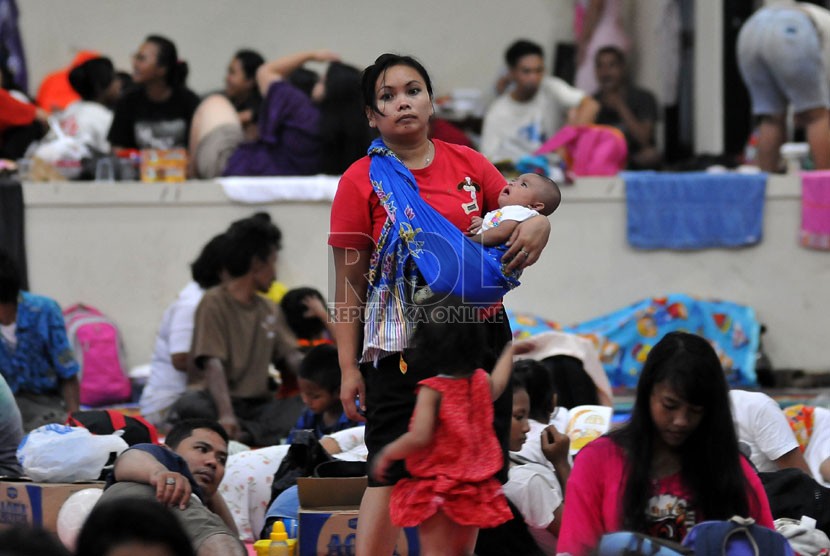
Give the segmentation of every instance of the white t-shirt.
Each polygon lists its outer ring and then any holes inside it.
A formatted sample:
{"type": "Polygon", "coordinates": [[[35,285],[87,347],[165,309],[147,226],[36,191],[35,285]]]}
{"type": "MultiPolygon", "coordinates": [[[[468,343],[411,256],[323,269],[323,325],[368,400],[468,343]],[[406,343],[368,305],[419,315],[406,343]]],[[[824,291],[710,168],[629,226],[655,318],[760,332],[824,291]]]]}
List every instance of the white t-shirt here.
{"type": "Polygon", "coordinates": [[[529,462],[519,465],[511,465],[508,474],[508,482],[503,485],[504,494],[518,509],[528,526],[529,531],[536,542],[545,554],[556,554],[556,548],[557,538],[546,529],[554,519],[554,511],[563,503],[564,499],[559,483],[554,473],[547,467],[537,463],[529,462]]]}
{"type": "Polygon", "coordinates": [[[830,482],[824,481],[820,473],[819,468],[822,462],[830,456],[830,410],[822,407],[815,407],[813,417],[813,431],[804,454],[805,459],[810,469],[814,479],[825,486],[830,488],[830,482]]]}
{"type": "Polygon", "coordinates": [[[484,118],[480,151],[492,161],[511,160],[515,162],[523,156],[531,154],[560,129],[566,120],[568,110],[577,106],[585,96],[584,92],[569,85],[559,78],[548,76],[543,79],[537,94],[527,102],[518,102],[508,93],[503,94],[493,102],[484,118]]]}
{"type": "Polygon", "coordinates": [[[486,213],[482,220],[482,225],[478,235],[490,229],[497,227],[502,221],[507,220],[522,222],[540,213],[536,211],[520,205],[508,205],[486,213]]]}
{"type": "Polygon", "coordinates": [[[110,149],[110,143],[106,140],[113,118],[113,112],[99,103],[81,100],[73,103],[57,115],[58,123],[65,134],[75,138],[87,145],[101,152],[107,153],[110,149]]]}
{"type": "Polygon", "coordinates": [[[748,446],[750,451],[750,459],[759,471],[766,472],[779,470],[774,461],[799,446],[783,412],[775,401],[764,393],[738,390],[731,390],[730,394],[733,416],[739,443],[748,446]]]}
{"type": "Polygon", "coordinates": [[[156,420],[164,417],[158,412],[165,412],[186,391],[186,373],[175,369],[172,364],[172,354],[189,352],[194,328],[195,311],[205,291],[195,282],[190,282],[179,294],[177,298],[165,311],[156,339],[149,378],[142,392],[139,404],[142,415],[155,424],[160,425],[156,420]]]}

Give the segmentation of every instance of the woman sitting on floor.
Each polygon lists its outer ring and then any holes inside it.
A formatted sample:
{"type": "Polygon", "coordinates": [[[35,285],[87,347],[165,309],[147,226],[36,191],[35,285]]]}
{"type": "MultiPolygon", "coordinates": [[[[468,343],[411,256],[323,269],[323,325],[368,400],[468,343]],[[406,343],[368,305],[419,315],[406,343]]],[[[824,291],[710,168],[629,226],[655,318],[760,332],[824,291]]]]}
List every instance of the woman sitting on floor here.
{"type": "Polygon", "coordinates": [[[705,520],[724,520],[736,515],[751,517],[760,525],[773,528],[772,515],[763,486],[748,461],[740,454],[731,415],[727,384],[717,354],[705,339],[688,333],[671,332],[652,348],[642,369],[631,418],[625,426],[588,444],[578,455],[568,482],[563,519],[557,549],[575,556],[587,555],[603,534],[623,530],[633,531],[680,542],[695,523],[705,520]]]}

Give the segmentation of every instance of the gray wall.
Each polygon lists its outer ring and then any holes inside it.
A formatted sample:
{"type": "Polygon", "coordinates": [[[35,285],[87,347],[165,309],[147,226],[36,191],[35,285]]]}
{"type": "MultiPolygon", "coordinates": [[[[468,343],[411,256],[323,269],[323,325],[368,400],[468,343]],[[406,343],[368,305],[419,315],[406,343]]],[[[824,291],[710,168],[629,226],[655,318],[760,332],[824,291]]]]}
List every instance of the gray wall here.
{"type": "MultiPolygon", "coordinates": [[[[800,181],[794,177],[774,177],[768,183],[762,243],[745,249],[712,249],[693,252],[637,251],[627,245],[624,188],[620,179],[588,179],[563,190],[563,205],[552,218],[552,237],[539,263],[526,271],[520,288],[506,296],[507,308],[531,312],[565,324],[577,323],[612,311],[644,298],[677,292],[729,300],[753,306],[760,321],[768,324],[767,348],[775,366],[830,371],[830,363],[822,346],[827,342],[828,309],[830,305],[830,255],[797,246],[800,217],[800,181]]],[[[330,206],[328,202],[287,202],[253,206],[231,203],[214,182],[189,182],[179,185],[135,184],[101,185],[90,183],[27,184],[25,188],[27,241],[31,290],[55,297],[63,306],[80,301],[95,305],[116,320],[124,331],[131,364],[149,361],[156,329],[164,310],[188,280],[188,265],[206,240],[224,229],[231,220],[249,215],[255,210],[268,210],[284,232],[284,246],[278,262],[280,279],[290,287],[309,285],[328,292],[329,252],[326,243],[330,206]]]]}

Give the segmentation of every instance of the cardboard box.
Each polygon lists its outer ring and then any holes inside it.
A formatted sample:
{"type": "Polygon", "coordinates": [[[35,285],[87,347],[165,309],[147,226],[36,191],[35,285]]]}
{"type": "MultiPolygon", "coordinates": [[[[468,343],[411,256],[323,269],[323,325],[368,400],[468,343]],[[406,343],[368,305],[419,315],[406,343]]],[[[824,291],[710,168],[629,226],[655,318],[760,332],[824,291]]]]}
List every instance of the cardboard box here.
{"type": "MultiPolygon", "coordinates": [[[[367,484],[367,477],[353,478],[297,478],[298,492],[300,502],[298,556],[353,556],[355,552],[355,540],[360,501],[367,484]]],[[[396,547],[395,556],[418,556],[419,550],[417,528],[406,528],[401,533],[396,547]]]]}
{"type": "Polygon", "coordinates": [[[0,481],[0,528],[6,528],[13,525],[24,524],[41,527],[53,532],[57,532],[57,518],[59,510],[68,497],[78,491],[90,488],[103,488],[104,482],[100,481],[92,482],[66,483],[36,483],[23,480],[5,479],[0,481]]]}

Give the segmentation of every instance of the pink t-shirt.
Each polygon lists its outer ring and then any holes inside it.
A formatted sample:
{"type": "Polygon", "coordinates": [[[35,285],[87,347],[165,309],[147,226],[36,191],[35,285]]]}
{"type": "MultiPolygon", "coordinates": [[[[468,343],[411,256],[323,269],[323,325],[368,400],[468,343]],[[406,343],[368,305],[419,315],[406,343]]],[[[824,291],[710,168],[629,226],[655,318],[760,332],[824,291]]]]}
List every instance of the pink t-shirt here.
{"type": "MultiPolygon", "coordinates": [[[[622,530],[621,500],[624,493],[624,476],[625,454],[622,448],[605,436],[592,442],[580,451],[567,484],[563,518],[557,549],[558,553],[567,553],[573,556],[583,556],[592,549],[603,534],[622,530]]],[[[680,542],[692,526],[706,519],[690,505],[691,494],[678,473],[655,481],[648,507],[650,527],[642,533],[680,542]]],[[[774,528],[770,507],[760,479],[745,459],[741,457],[741,464],[748,483],[749,515],[760,525],[774,528]]]]}

